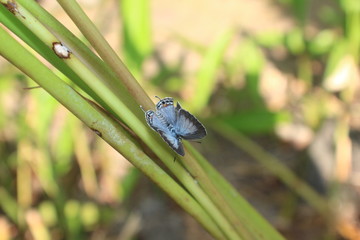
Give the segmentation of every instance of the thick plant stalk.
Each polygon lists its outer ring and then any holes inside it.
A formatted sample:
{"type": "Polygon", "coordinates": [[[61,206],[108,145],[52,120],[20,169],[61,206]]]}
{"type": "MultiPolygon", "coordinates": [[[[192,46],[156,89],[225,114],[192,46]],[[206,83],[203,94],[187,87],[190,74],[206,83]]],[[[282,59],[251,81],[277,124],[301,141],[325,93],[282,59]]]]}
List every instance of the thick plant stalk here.
{"type": "MultiPolygon", "coordinates": [[[[239,221],[229,224],[227,219],[223,218],[223,210],[217,208],[215,204],[210,199],[219,194],[211,195],[205,194],[198,184],[196,184],[192,178],[181,165],[172,161],[173,157],[173,153],[164,142],[160,139],[158,135],[149,129],[146,124],[141,124],[132,111],[136,112],[140,111],[138,107],[129,111],[124,104],[117,99],[115,97],[112,93],[101,87],[101,91],[96,92],[106,101],[104,102],[110,106],[110,111],[113,112],[127,124],[163,161],[171,171],[186,187],[195,197],[207,211],[214,221],[218,222],[219,225],[226,229],[225,232],[230,235],[233,235],[232,239],[237,238],[235,232],[240,232],[239,221]]],[[[34,3],[21,0],[19,6],[24,6],[28,7],[27,9],[37,14],[36,17],[45,24],[52,28],[53,31],[58,35],[63,34],[61,37],[68,46],[74,47],[74,52],[78,54],[85,51],[77,48],[79,47],[73,44],[75,41],[72,35],[55,22],[57,21],[51,18],[52,21],[46,21],[49,16],[34,3]]],[[[216,199],[218,200],[217,206],[222,206],[224,202],[220,199],[216,199]]],[[[204,176],[204,173],[197,174],[195,169],[194,171],[195,175],[204,176]]],[[[209,186],[212,182],[208,181],[205,185],[209,186]]],[[[211,192],[215,192],[213,187],[211,192]]],[[[201,169],[197,168],[197,172],[201,169]]],[[[232,211],[225,211],[228,213],[232,211]]],[[[89,84],[93,84],[90,81],[89,84]]]]}
{"type": "Polygon", "coordinates": [[[222,123],[218,122],[211,123],[211,125],[215,131],[222,135],[226,138],[230,140],[257,160],[261,164],[264,166],[276,176],[280,178],[282,182],[292,189],[300,196],[303,198],[313,207],[320,213],[327,217],[330,212],[330,210],[326,200],[300,179],[285,166],[274,157],[262,149],[254,143],[239,133],[235,133],[235,131],[230,127],[222,123]]]}
{"type": "MultiPolygon", "coordinates": [[[[112,68],[127,87],[134,97],[139,99],[139,103],[151,108],[153,105],[149,98],[144,98],[140,99],[138,96],[140,92],[146,95],[143,90],[130,73],[96,28],[91,22],[75,1],[71,0],[67,1],[59,0],[58,1],[77,25],[85,36],[90,40],[99,54],[112,68]]],[[[184,160],[188,169],[193,175],[197,177],[202,187],[205,187],[205,190],[218,208],[220,207],[227,218],[232,224],[239,234],[244,234],[246,228],[242,228],[240,220],[228,206],[217,190],[208,178],[206,178],[206,175],[191,157],[188,153],[184,160]]]]}
{"type": "Polygon", "coordinates": [[[148,109],[153,107],[153,103],[146,93],[126,67],[108,43],[95,26],[90,20],[84,12],[76,1],[72,0],[58,0],[59,3],[64,9],[67,13],[72,19],[80,30],[89,41],[94,48],[103,60],[108,64],[130,93],[133,96],[137,103],[148,109]]]}
{"type": "MultiPolygon", "coordinates": [[[[102,60],[98,58],[83,44],[65,28],[60,24],[56,20],[33,1],[19,0],[19,6],[23,7],[33,15],[62,42],[64,42],[80,60],[77,64],[69,67],[74,68],[78,68],[82,62],[93,71],[93,72],[100,80],[93,76],[89,79],[84,79],[87,85],[96,92],[106,105],[104,107],[118,119],[120,119],[137,134],[160,159],[165,163],[169,170],[173,173],[196,200],[207,215],[211,223],[216,223],[216,229],[221,229],[222,233],[220,234],[215,230],[211,230],[216,232],[215,236],[221,239],[264,239],[263,236],[267,236],[267,239],[283,239],[269,224],[267,229],[262,229],[257,232],[252,231],[258,225],[254,222],[246,221],[247,215],[240,211],[232,211],[236,204],[228,203],[231,196],[230,191],[221,191],[218,184],[215,184],[204,168],[197,162],[204,161],[190,145],[186,145],[189,150],[186,155],[181,161],[173,162],[173,153],[165,143],[161,140],[159,136],[147,127],[144,120],[143,114],[134,100],[135,99],[145,106],[153,107],[152,103],[138,84],[134,84],[132,90],[130,91],[126,81],[136,81],[133,77],[128,75],[128,71],[120,60],[116,60],[117,56],[107,56],[106,53],[103,57],[110,66],[110,61],[115,61],[119,66],[115,65],[110,68],[121,68],[122,73],[114,74],[106,64],[102,60]],[[125,79],[125,82],[118,82],[116,76],[122,76],[120,80],[125,79]],[[145,95],[137,98],[136,94],[145,95]],[[102,84],[99,80],[103,81],[104,87],[102,84]],[[182,167],[182,162],[186,168],[182,167]]],[[[97,34],[93,25],[86,25],[90,22],[85,15],[73,20],[83,22],[90,34],[88,38],[91,39],[91,34],[97,34]]],[[[102,126],[97,126],[97,122],[93,122],[95,127],[89,123],[92,128],[104,138],[102,126]]],[[[101,36],[93,37],[94,44],[100,48],[104,40],[101,36]]],[[[139,163],[132,162],[132,155],[128,152],[126,156],[134,165],[143,170],[144,166],[139,163]]],[[[109,46],[105,44],[106,48],[101,48],[97,49],[98,52],[109,53],[109,46]]],[[[242,205],[248,208],[246,212],[255,212],[250,206],[242,205]]],[[[72,14],[80,12],[76,5],[73,5],[75,10],[72,14]]],[[[115,142],[111,143],[109,138],[108,142],[112,145],[117,143],[115,142]]],[[[206,227],[209,231],[214,226],[206,227]]],[[[49,45],[48,40],[44,39],[44,42],[49,45]]],[[[81,70],[77,72],[81,76],[81,70]]],[[[149,160],[146,156],[142,156],[146,159],[149,160]]],[[[101,115],[106,118],[106,114],[101,115]]],[[[85,75],[81,78],[87,78],[85,75]]],[[[70,4],[75,2],[69,1],[70,4]]],[[[86,76],[91,76],[90,73],[86,76]]]]}
{"type": "Polygon", "coordinates": [[[69,86],[56,77],[52,72],[18,43],[2,28],[0,28],[0,54],[39,84],[42,88],[48,92],[100,136],[132,162],[136,167],[140,169],[147,175],[165,191],[180,205],[206,227],[206,229],[219,239],[225,238],[221,232],[193,198],[169,176],[143,153],[134,142],[127,132],[114,120],[99,108],[87,101],[69,86]]]}

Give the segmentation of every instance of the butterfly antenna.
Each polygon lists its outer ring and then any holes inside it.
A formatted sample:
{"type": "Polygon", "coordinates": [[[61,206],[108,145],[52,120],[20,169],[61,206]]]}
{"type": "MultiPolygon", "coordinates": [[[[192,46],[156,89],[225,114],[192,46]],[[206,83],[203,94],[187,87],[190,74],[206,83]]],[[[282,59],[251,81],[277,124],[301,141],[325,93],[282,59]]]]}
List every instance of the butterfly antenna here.
{"type": "Polygon", "coordinates": [[[174,160],[173,160],[175,164],[176,160],[176,156],[174,156],[174,160]]]}
{"type": "Polygon", "coordinates": [[[158,98],[161,102],[161,98],[159,96],[155,96],[155,98],[158,98]]]}
{"type": "Polygon", "coordinates": [[[141,104],[140,107],[144,113],[146,112],[142,106],[141,104]]]}

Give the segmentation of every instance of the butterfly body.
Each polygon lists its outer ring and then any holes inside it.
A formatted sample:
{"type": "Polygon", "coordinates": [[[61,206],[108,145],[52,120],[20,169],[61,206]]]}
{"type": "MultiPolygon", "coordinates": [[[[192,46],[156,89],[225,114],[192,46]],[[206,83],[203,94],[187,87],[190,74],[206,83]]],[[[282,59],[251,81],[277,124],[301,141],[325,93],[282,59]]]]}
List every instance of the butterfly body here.
{"type": "Polygon", "coordinates": [[[174,107],[174,103],[172,98],[169,97],[162,99],[156,104],[156,111],[151,110],[145,111],[145,117],[148,124],[154,131],[158,132],[165,142],[176,152],[183,157],[185,154],[182,144],[181,139],[190,140],[195,140],[200,139],[206,136],[206,130],[204,126],[191,114],[187,111],[182,108],[178,102],[176,107],[174,107]]]}

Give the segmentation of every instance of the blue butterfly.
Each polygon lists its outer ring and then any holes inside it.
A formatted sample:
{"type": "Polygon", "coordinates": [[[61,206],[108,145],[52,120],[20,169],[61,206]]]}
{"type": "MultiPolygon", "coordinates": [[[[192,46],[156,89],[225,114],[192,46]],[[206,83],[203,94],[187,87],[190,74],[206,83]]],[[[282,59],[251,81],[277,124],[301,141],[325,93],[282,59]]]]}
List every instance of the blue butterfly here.
{"type": "Polygon", "coordinates": [[[185,154],[181,140],[181,139],[190,140],[196,140],[205,137],[207,133],[205,127],[191,114],[187,111],[182,108],[178,102],[175,108],[174,105],[173,98],[167,97],[162,99],[156,96],[160,100],[156,105],[156,111],[149,110],[145,112],[145,117],[148,124],[154,131],[158,132],[165,142],[177,153],[182,156],[186,155],[185,154]]]}

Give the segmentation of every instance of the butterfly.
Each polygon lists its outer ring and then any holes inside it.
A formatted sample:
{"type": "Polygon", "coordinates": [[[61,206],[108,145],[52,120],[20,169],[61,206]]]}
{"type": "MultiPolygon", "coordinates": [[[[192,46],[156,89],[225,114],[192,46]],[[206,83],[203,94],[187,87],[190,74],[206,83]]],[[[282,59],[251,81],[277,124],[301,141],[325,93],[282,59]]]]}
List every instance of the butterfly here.
{"type": "Polygon", "coordinates": [[[207,134],[205,127],[199,122],[199,120],[187,111],[182,108],[178,102],[175,108],[173,98],[167,97],[162,99],[156,96],[160,100],[156,105],[156,111],[150,110],[147,111],[143,110],[145,113],[145,118],[147,123],[154,131],[158,132],[165,142],[177,153],[182,156],[186,155],[185,154],[184,150],[181,139],[190,140],[196,140],[204,138],[207,134]]]}

